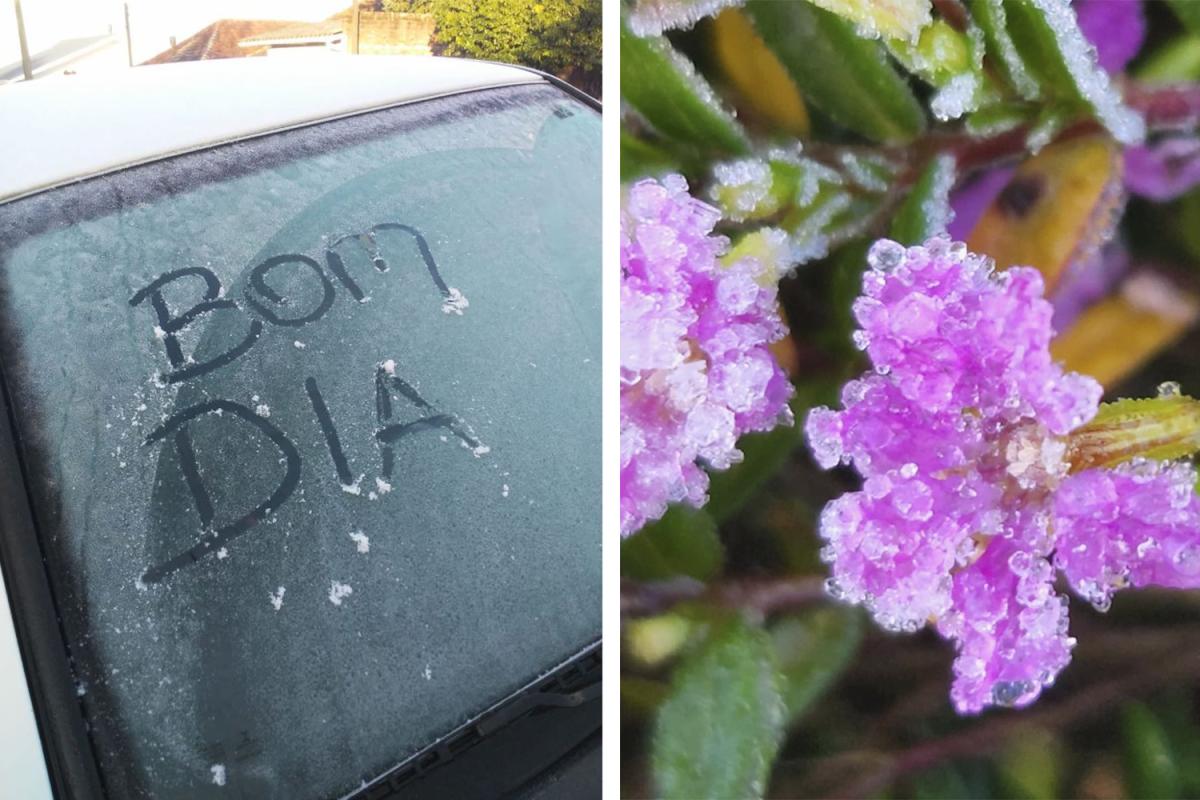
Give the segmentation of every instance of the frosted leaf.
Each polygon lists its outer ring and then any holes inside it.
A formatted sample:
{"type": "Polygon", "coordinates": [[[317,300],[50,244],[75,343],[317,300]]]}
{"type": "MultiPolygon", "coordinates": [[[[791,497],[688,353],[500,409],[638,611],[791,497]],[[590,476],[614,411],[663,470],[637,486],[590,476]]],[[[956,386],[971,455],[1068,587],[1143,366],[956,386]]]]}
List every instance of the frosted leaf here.
{"type": "Polygon", "coordinates": [[[847,177],[857,186],[870,192],[881,193],[887,191],[896,173],[895,166],[882,156],[845,150],[840,153],[839,161],[847,177]]]}
{"type": "Polygon", "coordinates": [[[1022,97],[1029,100],[1035,100],[1041,97],[1040,87],[1031,73],[1008,33],[1007,16],[1002,0],[979,0],[972,5],[972,10],[985,28],[985,37],[993,50],[993,54],[1000,62],[1017,92],[1022,97]]]}
{"type": "Polygon", "coordinates": [[[772,173],[770,167],[765,161],[755,158],[746,158],[714,165],[712,172],[713,181],[709,189],[709,196],[728,218],[734,221],[741,221],[770,211],[760,207],[769,196],[772,186],[772,173]]]}
{"type": "Polygon", "coordinates": [[[1097,63],[1095,49],[1085,38],[1079,28],[1074,12],[1066,0],[1027,0],[1027,7],[1041,13],[1062,57],[1062,62],[1082,99],[1093,109],[1097,118],[1121,144],[1137,144],[1145,137],[1145,123],[1141,116],[1123,104],[1120,96],[1109,76],[1097,63]]]}
{"type": "Polygon", "coordinates": [[[956,119],[975,108],[975,96],[980,88],[980,81],[974,73],[969,72],[955,76],[940,87],[931,100],[930,109],[937,119],[944,121],[956,119]]]}
{"type": "Polygon", "coordinates": [[[922,28],[931,22],[931,0],[892,0],[886,3],[875,0],[808,0],[815,5],[851,21],[863,38],[875,39],[885,36],[908,40],[916,39],[922,28]]]}
{"type": "Polygon", "coordinates": [[[930,187],[921,204],[921,212],[929,231],[940,234],[946,233],[948,227],[953,220],[955,212],[950,202],[950,193],[954,186],[957,175],[957,163],[955,157],[949,154],[938,154],[930,165],[930,187]]]}
{"type": "Polygon", "coordinates": [[[690,28],[705,17],[713,15],[725,8],[742,5],[745,0],[636,0],[626,14],[626,21],[630,30],[638,36],[657,36],[668,30],[690,28]]]}

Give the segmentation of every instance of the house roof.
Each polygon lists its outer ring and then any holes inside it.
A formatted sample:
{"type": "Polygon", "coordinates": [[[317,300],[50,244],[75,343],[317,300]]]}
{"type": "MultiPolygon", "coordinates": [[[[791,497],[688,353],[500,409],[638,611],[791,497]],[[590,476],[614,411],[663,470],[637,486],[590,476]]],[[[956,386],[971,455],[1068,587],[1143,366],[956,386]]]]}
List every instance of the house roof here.
{"type": "Polygon", "coordinates": [[[221,19],[207,26],[170,49],[164,51],[147,60],[143,64],[156,64],[260,55],[266,50],[262,47],[250,49],[240,47],[239,42],[249,37],[289,25],[288,21],[272,20],[247,20],[221,19]]]}
{"type": "Polygon", "coordinates": [[[21,158],[9,159],[0,173],[0,202],[120,168],[244,138],[380,108],[489,87],[534,83],[546,80],[540,74],[517,67],[469,60],[426,56],[361,56],[343,59],[227,59],[144,66],[102,76],[80,75],[64,81],[20,81],[3,88],[4,117],[13,124],[0,125],[0,153],[21,153],[21,158]]]}
{"type": "Polygon", "coordinates": [[[263,44],[281,41],[299,41],[313,39],[324,39],[342,34],[347,24],[348,12],[343,12],[328,19],[316,22],[297,22],[280,26],[245,37],[241,41],[243,48],[257,43],[263,44]]]}
{"type": "MultiPolygon", "coordinates": [[[[109,44],[115,44],[117,40],[112,33],[102,35],[61,40],[49,48],[31,55],[31,66],[34,73],[44,71],[59,62],[68,62],[85,54],[109,44]]],[[[23,78],[22,62],[18,61],[0,67],[0,83],[16,80],[23,78]]]]}

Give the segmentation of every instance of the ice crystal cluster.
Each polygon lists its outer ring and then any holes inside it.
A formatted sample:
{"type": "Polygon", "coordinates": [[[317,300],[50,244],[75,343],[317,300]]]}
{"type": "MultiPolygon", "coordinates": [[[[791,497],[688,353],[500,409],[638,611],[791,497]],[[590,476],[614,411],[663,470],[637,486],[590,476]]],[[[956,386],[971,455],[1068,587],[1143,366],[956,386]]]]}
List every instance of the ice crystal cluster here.
{"type": "Polygon", "coordinates": [[[843,387],[842,410],[814,409],[805,424],[812,452],[824,468],[851,463],[863,479],[862,489],[833,500],[821,513],[822,558],[831,565],[830,592],[843,601],[865,605],[882,627],[911,633],[930,623],[957,647],[951,700],[961,713],[974,713],[989,705],[1025,706],[1068,664],[1075,641],[1068,633],[1068,602],[1054,590],[1059,571],[1073,592],[1103,611],[1123,586],[1200,587],[1200,501],[1193,490],[1196,478],[1191,464],[1134,459],[1113,468],[1072,468],[1071,434],[1096,416],[1102,389],[1092,378],[1064,371],[1049,355],[1052,313],[1038,271],[1020,266],[997,274],[989,260],[941,237],[911,249],[883,239],[871,248],[863,290],[853,309],[860,326],[854,337],[875,368],[843,387]]]}
{"type": "Polygon", "coordinates": [[[621,529],[624,536],[663,514],[669,502],[685,501],[697,506],[705,502],[708,480],[704,467],[723,470],[742,458],[735,445],[738,435],[792,422],[789,408],[790,384],[768,347],[785,334],[776,306],[777,267],[754,255],[721,261],[729,240],[711,234],[720,212],[690,196],[684,178],[670,175],[661,181],[645,180],[627,188],[621,216],[621,529]]]}

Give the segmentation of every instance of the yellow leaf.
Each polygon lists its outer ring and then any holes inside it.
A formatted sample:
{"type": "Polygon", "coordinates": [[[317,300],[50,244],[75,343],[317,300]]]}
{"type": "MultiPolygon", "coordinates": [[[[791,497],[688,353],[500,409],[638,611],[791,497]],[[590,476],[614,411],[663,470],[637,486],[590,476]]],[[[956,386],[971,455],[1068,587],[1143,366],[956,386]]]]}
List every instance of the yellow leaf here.
{"type": "Polygon", "coordinates": [[[1090,307],[1065,331],[1051,342],[1051,355],[1068,369],[1092,376],[1106,387],[1112,387],[1178,338],[1195,322],[1200,311],[1200,299],[1186,294],[1150,273],[1144,273],[1127,280],[1121,292],[1090,307]]]}
{"type": "Polygon", "coordinates": [[[713,29],[713,44],[717,62],[726,82],[738,93],[740,109],[785,132],[798,136],[805,136],[809,130],[809,119],[803,99],[784,67],[755,31],[746,16],[736,9],[727,9],[715,18],[713,29]]]}
{"type": "Polygon", "coordinates": [[[1069,265],[1089,259],[1108,238],[1121,210],[1123,195],[1121,149],[1111,138],[1102,135],[1072,139],[1049,145],[1019,166],[1009,183],[983,215],[966,241],[971,250],[991,256],[1001,270],[1015,265],[1032,266],[1042,271],[1049,297],[1069,265]]]}

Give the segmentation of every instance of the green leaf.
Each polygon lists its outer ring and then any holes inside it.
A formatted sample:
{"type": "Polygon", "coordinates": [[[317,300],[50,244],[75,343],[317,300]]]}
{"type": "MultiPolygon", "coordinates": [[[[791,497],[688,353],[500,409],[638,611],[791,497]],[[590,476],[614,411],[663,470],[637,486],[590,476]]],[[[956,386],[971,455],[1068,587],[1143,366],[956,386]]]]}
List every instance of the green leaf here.
{"type": "MultiPolygon", "coordinates": [[[[1200,36],[1192,35],[1183,35],[1167,42],[1157,49],[1136,69],[1134,76],[1139,82],[1165,84],[1200,80],[1200,36]]],[[[1200,4],[1189,4],[1189,8],[1195,8],[1200,15],[1200,4]]]]}
{"type": "Polygon", "coordinates": [[[660,681],[633,676],[623,675],[620,679],[620,695],[622,723],[646,717],[655,712],[667,695],[668,687],[660,681]]]}
{"type": "MultiPolygon", "coordinates": [[[[1044,89],[1061,103],[1074,101],[1087,109],[1122,144],[1138,143],[1144,136],[1145,126],[1141,117],[1124,105],[1119,94],[1106,73],[1096,62],[1093,48],[1084,36],[1070,7],[1058,0],[1004,0],[1004,12],[1007,18],[1007,32],[1029,70],[1044,89]]],[[[1001,0],[984,0],[979,5],[995,4],[1001,0]]]]}
{"type": "Polygon", "coordinates": [[[641,177],[652,176],[668,172],[678,171],[679,167],[677,159],[665,150],[645,141],[622,129],[620,136],[620,176],[622,182],[634,180],[641,177]]]}
{"type": "Polygon", "coordinates": [[[1000,72],[1020,97],[1029,100],[1040,99],[1041,89],[1009,33],[1005,6],[1003,0],[968,0],[972,18],[983,32],[987,52],[1000,72]]]}
{"type": "Polygon", "coordinates": [[[818,609],[806,613],[782,618],[770,627],[770,633],[784,680],[783,696],[789,723],[795,723],[830,686],[846,667],[857,648],[862,636],[861,616],[855,609],[838,606],[818,609]]]}
{"type": "Polygon", "coordinates": [[[659,796],[667,798],[715,798],[722,800],[762,796],[783,735],[785,708],[771,640],[765,632],[737,618],[721,627],[675,671],[669,696],[659,709],[651,745],[651,764],[659,796]]]}
{"type": "Polygon", "coordinates": [[[741,154],[749,150],[746,135],[732,114],[724,108],[711,88],[685,57],[678,53],[668,41],[659,37],[640,38],[623,26],[620,33],[621,97],[664,137],[695,145],[705,150],[741,154]]]}
{"type": "Polygon", "coordinates": [[[923,131],[926,123],[924,112],[905,81],[889,63],[884,49],[878,41],[862,37],[854,27],[834,14],[803,2],[776,2],[772,0],[750,0],[745,9],[759,34],[788,70],[805,98],[839,124],[866,137],[883,142],[907,142],[923,131]]]}
{"type": "Polygon", "coordinates": [[[1060,792],[1062,753],[1062,745],[1053,734],[1042,728],[1030,727],[1011,739],[998,760],[999,777],[1005,788],[1005,796],[1020,800],[1053,800],[1062,796],[1060,792]]]}
{"type": "Polygon", "coordinates": [[[1138,702],[1130,702],[1125,706],[1122,716],[1126,780],[1130,796],[1161,799],[1180,797],[1179,770],[1169,744],[1165,730],[1150,709],[1138,702]]]}
{"type": "Polygon", "coordinates": [[[680,576],[687,576],[706,581],[721,570],[723,559],[722,547],[718,537],[716,523],[707,511],[679,504],[670,506],[662,518],[649,524],[622,542],[621,549],[621,575],[641,581],[659,580],[680,576]]]}
{"type": "Polygon", "coordinates": [[[1167,0],[1168,4],[1190,33],[1200,36],[1200,5],[1194,0],[1167,0]]]}
{"type": "MultiPolygon", "coordinates": [[[[719,523],[728,520],[748,502],[764,483],[780,469],[801,441],[802,436],[799,424],[779,426],[767,432],[746,434],[738,440],[738,447],[744,454],[743,460],[727,470],[713,473],[710,480],[709,501],[705,507],[709,514],[719,523]]],[[[794,398],[790,406],[798,419],[808,408],[794,398]]]]}
{"type": "Polygon", "coordinates": [[[956,172],[956,161],[953,155],[941,154],[931,159],[909,192],[893,219],[890,232],[891,238],[903,244],[910,245],[920,244],[935,234],[944,233],[954,214],[948,198],[955,182],[956,172]]]}

